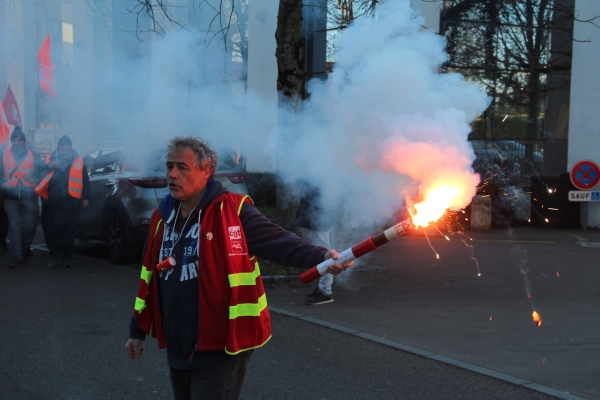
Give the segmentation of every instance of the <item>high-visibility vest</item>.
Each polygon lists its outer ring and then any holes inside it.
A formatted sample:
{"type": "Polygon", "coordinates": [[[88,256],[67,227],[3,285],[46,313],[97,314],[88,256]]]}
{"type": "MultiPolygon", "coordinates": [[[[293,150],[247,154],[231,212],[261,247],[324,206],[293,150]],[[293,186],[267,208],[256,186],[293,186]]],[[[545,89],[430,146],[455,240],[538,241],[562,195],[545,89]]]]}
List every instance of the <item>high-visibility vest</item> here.
{"type": "MultiPolygon", "coordinates": [[[[69,195],[80,200],[82,198],[83,186],[83,159],[80,157],[76,157],[73,162],[70,169],[68,183],[68,191],[69,195]]],[[[35,190],[36,193],[46,199],[48,199],[48,190],[49,182],[53,176],[55,170],[53,170],[48,173],[46,177],[41,180],[35,190]]],[[[46,159],[46,164],[50,163],[50,155],[46,159]]]]}
{"type": "Polygon", "coordinates": [[[11,187],[16,187],[20,179],[24,186],[29,187],[35,186],[35,181],[23,179],[25,175],[34,171],[34,158],[32,152],[28,149],[26,155],[16,171],[9,177],[8,174],[15,169],[17,164],[12,153],[12,146],[4,149],[3,157],[4,177],[3,175],[4,181],[9,180],[11,187]]]}
{"type": "MultiPolygon", "coordinates": [[[[239,215],[244,202],[253,202],[249,197],[228,192],[218,197],[206,208],[200,228],[198,241],[199,261],[199,327],[196,347],[197,351],[212,351],[223,350],[229,354],[233,354],[263,346],[271,337],[270,317],[264,288],[257,259],[249,253],[239,215]]],[[[138,294],[136,300],[134,313],[141,328],[149,335],[158,339],[159,348],[166,347],[161,318],[158,295],[158,279],[151,279],[156,272],[156,266],[161,260],[160,253],[164,232],[164,225],[156,209],[151,220],[150,233],[146,244],[138,294]]]]}

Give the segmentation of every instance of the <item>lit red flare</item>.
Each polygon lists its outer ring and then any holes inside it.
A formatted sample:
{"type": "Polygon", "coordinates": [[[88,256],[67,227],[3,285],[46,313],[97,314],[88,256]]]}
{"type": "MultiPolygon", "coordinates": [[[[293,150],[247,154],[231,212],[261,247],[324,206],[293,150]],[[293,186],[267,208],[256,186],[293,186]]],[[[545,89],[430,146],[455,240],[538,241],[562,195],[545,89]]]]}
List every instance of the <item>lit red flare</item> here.
{"type": "Polygon", "coordinates": [[[328,259],[304,272],[299,276],[303,283],[307,284],[319,278],[327,273],[327,268],[334,263],[344,264],[354,260],[376,249],[401,235],[414,226],[411,217],[378,234],[370,237],[352,247],[347,249],[340,253],[337,260],[328,259]]]}

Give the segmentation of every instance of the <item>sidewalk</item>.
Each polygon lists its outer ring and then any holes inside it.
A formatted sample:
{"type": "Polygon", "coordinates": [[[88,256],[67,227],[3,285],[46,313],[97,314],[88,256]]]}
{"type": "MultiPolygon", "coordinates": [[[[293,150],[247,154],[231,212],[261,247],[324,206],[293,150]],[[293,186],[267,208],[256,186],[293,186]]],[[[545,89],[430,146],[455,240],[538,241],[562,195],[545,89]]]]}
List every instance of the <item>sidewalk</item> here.
{"type": "MultiPolygon", "coordinates": [[[[299,315],[348,328],[372,339],[379,338],[404,346],[408,346],[455,365],[466,363],[467,368],[504,374],[517,383],[538,389],[565,398],[579,397],[600,400],[600,346],[598,338],[600,263],[600,232],[596,230],[562,230],[521,227],[503,231],[496,230],[484,233],[466,233],[473,240],[456,235],[447,240],[438,234],[430,239],[431,249],[425,236],[414,234],[397,240],[359,260],[353,272],[337,278],[334,288],[335,303],[315,307],[304,305],[305,293],[314,289],[314,284],[304,288],[279,286],[268,290],[269,307],[288,314],[299,315]],[[542,316],[542,325],[538,327],[531,316],[534,309],[542,316]]],[[[340,251],[366,237],[362,235],[339,234],[334,246],[340,251]]]]}

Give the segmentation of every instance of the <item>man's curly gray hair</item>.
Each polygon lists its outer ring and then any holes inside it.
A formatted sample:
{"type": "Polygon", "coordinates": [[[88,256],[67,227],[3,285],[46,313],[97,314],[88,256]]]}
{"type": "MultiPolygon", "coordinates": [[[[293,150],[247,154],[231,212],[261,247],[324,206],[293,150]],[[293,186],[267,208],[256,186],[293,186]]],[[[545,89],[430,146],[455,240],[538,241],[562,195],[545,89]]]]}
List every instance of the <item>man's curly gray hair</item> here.
{"type": "Polygon", "coordinates": [[[216,172],[218,165],[218,156],[216,151],[212,148],[208,142],[194,136],[189,136],[187,137],[174,137],[169,143],[167,147],[167,154],[170,154],[172,151],[185,148],[192,150],[196,155],[198,165],[204,168],[209,166],[213,168],[210,177],[211,180],[216,172]]]}

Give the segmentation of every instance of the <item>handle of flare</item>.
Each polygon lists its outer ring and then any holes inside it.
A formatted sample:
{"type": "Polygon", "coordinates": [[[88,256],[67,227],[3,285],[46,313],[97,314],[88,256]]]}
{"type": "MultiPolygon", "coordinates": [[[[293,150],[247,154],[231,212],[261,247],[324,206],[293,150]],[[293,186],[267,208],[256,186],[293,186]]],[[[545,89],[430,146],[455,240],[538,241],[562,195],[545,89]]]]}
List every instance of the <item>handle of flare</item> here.
{"type": "Polygon", "coordinates": [[[174,257],[173,256],[169,256],[164,260],[156,266],[157,271],[160,273],[167,271],[167,270],[172,268],[176,265],[176,261],[174,257]]]}
{"type": "Polygon", "coordinates": [[[326,260],[302,273],[300,276],[301,281],[305,284],[309,283],[319,278],[327,273],[327,268],[331,265],[335,263],[342,265],[354,260],[376,249],[394,239],[404,234],[407,230],[415,227],[411,217],[401,222],[374,236],[370,237],[354,246],[340,253],[337,260],[331,259],[326,260]]]}
{"type": "Polygon", "coordinates": [[[327,268],[331,265],[336,263],[342,265],[347,263],[356,259],[353,253],[351,248],[344,250],[341,254],[340,252],[337,261],[331,258],[322,262],[316,266],[313,267],[300,274],[300,278],[303,283],[307,284],[319,278],[327,273],[327,268]]]}

